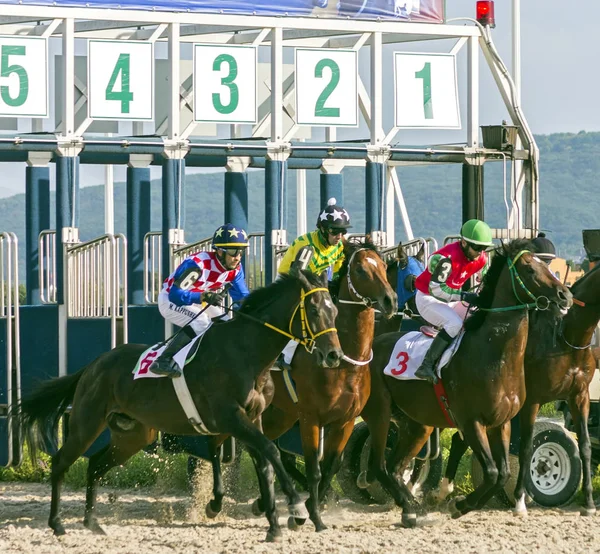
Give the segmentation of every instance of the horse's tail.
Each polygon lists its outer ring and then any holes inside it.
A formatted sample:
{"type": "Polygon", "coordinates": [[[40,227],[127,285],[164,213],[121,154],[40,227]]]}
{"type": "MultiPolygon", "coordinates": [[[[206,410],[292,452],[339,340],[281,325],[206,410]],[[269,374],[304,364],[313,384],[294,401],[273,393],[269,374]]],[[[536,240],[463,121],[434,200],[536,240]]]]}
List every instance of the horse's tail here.
{"type": "Polygon", "coordinates": [[[30,456],[35,462],[37,451],[44,445],[49,444],[49,434],[56,430],[59,420],[73,400],[77,386],[86,368],[84,368],[75,374],[49,380],[43,383],[31,394],[21,399],[19,416],[22,430],[28,443],[30,456]]]}

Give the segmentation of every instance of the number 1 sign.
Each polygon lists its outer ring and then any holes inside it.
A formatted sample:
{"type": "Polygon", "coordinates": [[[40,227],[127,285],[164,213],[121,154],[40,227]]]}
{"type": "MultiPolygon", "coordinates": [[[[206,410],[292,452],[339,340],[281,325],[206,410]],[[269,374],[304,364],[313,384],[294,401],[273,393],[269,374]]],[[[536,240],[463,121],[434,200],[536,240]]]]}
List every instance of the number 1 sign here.
{"type": "Polygon", "coordinates": [[[154,63],[153,44],[145,41],[128,41],[88,40],[88,117],[95,119],[132,120],[152,120],[154,116],[154,63]]]}
{"type": "Polygon", "coordinates": [[[451,54],[429,54],[394,52],[395,85],[395,126],[405,128],[461,128],[460,120],[457,85],[455,56],[451,54]]]}
{"type": "Polygon", "coordinates": [[[329,49],[308,49],[296,48],[295,78],[296,88],[296,118],[298,125],[325,126],[358,126],[357,78],[358,73],[357,52],[353,50],[348,51],[329,49]]]}

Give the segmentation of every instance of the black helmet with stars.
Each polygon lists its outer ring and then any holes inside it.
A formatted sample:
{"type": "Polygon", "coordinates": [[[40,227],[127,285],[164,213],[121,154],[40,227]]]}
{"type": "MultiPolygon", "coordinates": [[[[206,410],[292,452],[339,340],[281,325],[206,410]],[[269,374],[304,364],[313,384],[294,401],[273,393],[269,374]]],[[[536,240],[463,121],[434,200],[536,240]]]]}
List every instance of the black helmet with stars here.
{"type": "Polygon", "coordinates": [[[351,227],[349,214],[344,208],[336,204],[336,198],[330,198],[327,203],[327,206],[320,212],[317,222],[317,227],[327,228],[332,228],[347,229],[351,227]]]}

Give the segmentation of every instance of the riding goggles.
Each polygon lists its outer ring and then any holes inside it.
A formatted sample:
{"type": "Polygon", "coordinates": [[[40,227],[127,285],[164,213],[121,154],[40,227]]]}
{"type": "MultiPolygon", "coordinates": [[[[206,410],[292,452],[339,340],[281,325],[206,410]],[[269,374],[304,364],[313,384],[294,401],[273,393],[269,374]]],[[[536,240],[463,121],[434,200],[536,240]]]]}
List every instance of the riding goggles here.
{"type": "Polygon", "coordinates": [[[477,252],[481,252],[487,249],[489,247],[486,245],[475,244],[468,242],[467,243],[468,247],[470,247],[473,251],[477,252]]]}
{"type": "Polygon", "coordinates": [[[344,235],[347,233],[347,229],[341,228],[328,228],[328,233],[331,235],[337,235],[341,234],[344,235]]]}
{"type": "Polygon", "coordinates": [[[222,248],[225,254],[226,254],[232,257],[236,257],[239,255],[243,255],[246,249],[247,248],[222,248]]]}

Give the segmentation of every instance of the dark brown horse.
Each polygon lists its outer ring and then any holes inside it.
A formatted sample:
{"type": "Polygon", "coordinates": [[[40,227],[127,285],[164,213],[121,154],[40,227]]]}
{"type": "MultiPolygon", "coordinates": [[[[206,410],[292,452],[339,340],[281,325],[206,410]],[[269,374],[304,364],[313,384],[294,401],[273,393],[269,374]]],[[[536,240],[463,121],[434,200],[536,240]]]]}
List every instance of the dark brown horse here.
{"type": "MultiPolygon", "coordinates": [[[[442,371],[442,378],[455,422],[483,468],[485,481],[465,498],[457,499],[452,507],[454,518],[480,507],[505,483],[509,476],[508,453],[510,434],[510,419],[519,411],[525,398],[525,385],[523,366],[529,323],[528,309],[536,306],[559,312],[566,310],[572,303],[572,295],[549,271],[546,265],[527,250],[528,242],[519,240],[513,241],[496,252],[481,291],[481,309],[465,322],[466,331],[461,344],[448,366],[442,371]]],[[[398,482],[386,468],[385,450],[390,420],[394,408],[400,409],[409,416],[403,439],[397,443],[389,466],[404,468],[422,447],[434,427],[444,428],[449,426],[430,383],[416,380],[398,380],[383,373],[400,333],[390,333],[376,338],[373,346],[374,358],[371,364],[372,393],[361,415],[367,422],[371,436],[371,453],[367,472],[359,477],[359,486],[365,487],[377,479],[403,509],[402,520],[407,527],[416,525],[416,502],[404,483],[398,482]]]]}
{"type": "MultiPolygon", "coordinates": [[[[589,415],[589,395],[588,388],[596,369],[596,359],[591,346],[592,336],[600,319],[600,265],[574,283],[571,291],[574,297],[574,306],[562,320],[555,321],[551,314],[544,312],[536,313],[531,319],[528,344],[525,355],[525,368],[526,398],[519,415],[521,433],[519,449],[519,472],[515,492],[516,504],[515,513],[524,516],[527,512],[525,501],[525,479],[528,468],[526,461],[531,458],[534,422],[541,405],[554,400],[567,400],[577,432],[580,456],[582,461],[584,504],[581,513],[588,516],[596,512],[592,494],[591,449],[587,423],[589,415]]],[[[454,435],[444,481],[438,498],[442,499],[453,490],[453,483],[460,460],[468,447],[458,433],[454,435]]]]}
{"type": "MultiPolygon", "coordinates": [[[[337,312],[326,287],[326,280],[300,270],[293,264],[290,275],[252,293],[232,320],[212,326],[204,335],[198,353],[185,369],[185,378],[194,403],[209,433],[232,435],[246,444],[255,464],[269,524],[267,540],[276,540],[281,534],[275,504],[273,485],[273,467],[287,499],[291,515],[302,518],[308,515],[290,478],[283,468],[277,447],[261,433],[261,415],[268,400],[269,369],[291,336],[305,337],[304,343],[323,366],[335,367],[343,354],[333,322],[337,312]]],[[[101,356],[78,373],[46,382],[31,396],[22,400],[21,411],[23,429],[27,432],[32,454],[40,443],[44,429],[54,427],[68,406],[72,404],[67,437],[62,447],[52,458],[52,500],[49,524],[57,536],[66,533],[59,514],[60,492],[65,472],[88,448],[107,426],[111,429],[111,443],[89,459],[84,525],[96,533],[103,533],[94,513],[97,482],[110,468],[121,464],[156,438],[157,430],[179,435],[198,434],[181,407],[170,379],[132,379],[132,370],[147,345],[123,345],[101,356]]]]}
{"type": "MultiPolygon", "coordinates": [[[[341,345],[345,353],[344,359],[336,370],[322,370],[317,367],[316,359],[304,350],[298,350],[292,361],[292,376],[295,383],[298,402],[294,403],[287,391],[282,372],[271,372],[276,387],[273,402],[263,415],[264,434],[271,439],[279,437],[299,420],[302,445],[310,498],[306,505],[317,532],[325,529],[319,510],[319,503],[340,465],[342,452],[354,427],[354,420],[361,412],[370,392],[370,376],[367,363],[371,359],[374,328],[374,305],[388,317],[397,312],[396,295],[386,279],[386,265],[371,242],[345,244],[346,259],[340,273],[340,287],[338,297],[338,316],[336,320],[341,345]],[[327,426],[323,449],[323,459],[319,465],[319,449],[321,430],[327,426]]],[[[263,496],[255,505],[255,510],[264,508],[263,496]]],[[[290,518],[290,527],[304,522],[299,519],[290,518]]]]}

